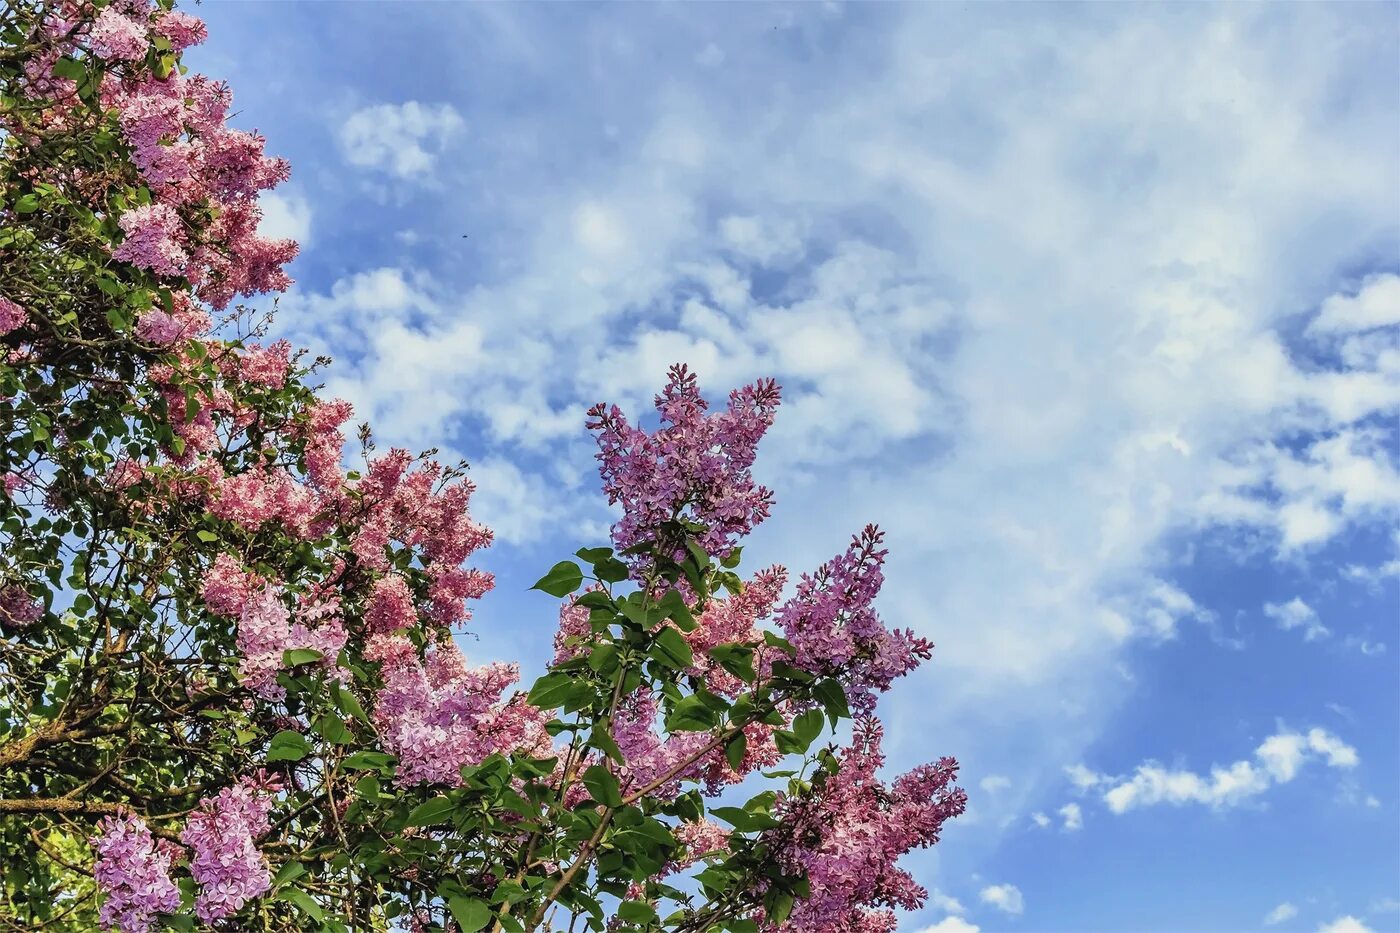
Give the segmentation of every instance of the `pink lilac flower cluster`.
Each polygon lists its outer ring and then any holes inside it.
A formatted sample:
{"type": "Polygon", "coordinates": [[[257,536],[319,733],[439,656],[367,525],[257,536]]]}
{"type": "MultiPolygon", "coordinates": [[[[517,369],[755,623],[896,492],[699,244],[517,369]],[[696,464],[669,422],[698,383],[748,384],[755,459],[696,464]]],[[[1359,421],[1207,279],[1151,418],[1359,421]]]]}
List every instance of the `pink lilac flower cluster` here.
{"type": "Polygon", "coordinates": [[[461,784],[460,768],[477,764],[494,753],[531,752],[547,755],[552,741],[544,728],[551,716],[526,703],[519,692],[503,699],[503,693],[519,679],[519,665],[498,663],[472,668],[450,638],[439,642],[429,651],[425,662],[420,662],[411,642],[401,635],[382,635],[373,637],[367,655],[381,661],[384,684],[377,697],[373,716],[384,747],[400,757],[395,780],[404,785],[424,782],[454,786],[461,784]]]}
{"type": "Polygon", "coordinates": [[[795,664],[815,674],[838,677],[854,710],[869,711],[874,707],[875,692],[887,690],[894,679],[907,673],[931,656],[933,645],[908,630],[887,630],[872,604],[883,583],[882,565],[887,551],[881,547],[883,535],[873,524],[854,537],[847,551],[827,562],[814,574],[801,577],[795,596],[778,610],[776,617],[796,651],[795,664]]]}
{"type": "Polygon", "coordinates": [[[746,683],[726,670],[709,656],[710,649],[722,644],[738,644],[755,648],[756,668],[758,673],[766,677],[770,670],[773,651],[766,648],[758,623],[770,615],[785,586],[787,573],[783,567],[775,565],[756,574],[738,594],[710,600],[697,619],[697,628],[685,635],[696,660],[692,675],[703,677],[708,689],[721,695],[736,697],[749,688],[746,683]]]}
{"type": "Polygon", "coordinates": [[[147,0],[134,0],[105,8],[90,27],[68,35],[74,24],[59,20],[45,26],[49,36],[58,41],[30,79],[37,93],[71,95],[73,82],[58,82],[46,73],[61,54],[85,40],[92,56],[130,65],[106,71],[100,93],[103,106],[115,111],[134,160],[155,201],[134,208],[118,217],[125,238],[112,255],[163,276],[183,276],[196,287],[201,298],[223,309],[234,297],[283,290],[291,283],[283,268],[298,252],[294,241],[259,236],[257,195],[288,178],[288,163],[264,154],[265,139],[256,133],[233,129],[226,124],[232,99],[227,86],[200,75],[182,75],[177,69],[162,77],[135,64],[146,55],[152,34],[165,38],[177,53],[205,39],[203,22],[185,13],[155,10],[147,0]],[[194,204],[213,208],[214,219],[200,237],[182,224],[179,212],[194,204]]]}
{"type": "Polygon", "coordinates": [[[276,522],[290,534],[305,539],[313,536],[320,510],[318,498],[310,488],[299,483],[282,469],[250,470],[250,471],[222,478],[217,484],[213,499],[209,503],[209,511],[218,517],[226,519],[251,531],[256,531],[266,522],[276,522]]]}
{"type": "Polygon", "coordinates": [[[754,482],[750,472],[758,443],[770,425],[780,400],[780,388],[770,379],[731,392],[727,410],[710,414],[693,376],[683,364],[670,368],[668,384],[654,402],[663,424],[652,434],[630,424],[619,408],[599,404],[590,409],[588,427],[597,434],[599,468],[609,502],[623,506],[623,516],[613,527],[613,539],[620,551],[657,540],[664,523],[684,517],[707,527],[699,542],[709,555],[725,556],[735,541],[768,516],[772,492],[754,482]]]}
{"type": "Polygon", "coordinates": [[[104,9],[91,26],[88,39],[94,53],[103,58],[114,61],[133,61],[145,56],[149,44],[146,24],[122,13],[113,5],[104,9]]]}
{"type": "Polygon", "coordinates": [[[318,403],[309,411],[304,433],[305,442],[303,455],[307,474],[311,484],[324,491],[338,491],[345,479],[341,461],[345,438],[339,427],[351,418],[353,411],[351,404],[339,398],[331,401],[318,403]]]}
{"type": "Polygon", "coordinates": [[[125,239],[113,252],[113,258],[150,270],[161,276],[173,277],[184,275],[190,257],[185,247],[181,220],[174,208],[167,204],[156,203],[138,207],[122,214],[119,219],[119,225],[125,234],[125,239]]]}
{"type": "Polygon", "coordinates": [[[784,925],[766,924],[764,930],[788,933],[893,933],[897,920],[891,908],[918,909],[928,894],[907,872],[897,867],[897,859],[911,849],[935,845],[944,822],[964,812],[967,794],[954,785],[958,765],[950,758],[914,769],[886,787],[875,774],[885,761],[880,749],[883,728],[872,718],[857,720],[851,745],[840,753],[841,770],[816,791],[813,797],[780,801],[776,814],[785,825],[768,833],[770,843],[778,849],[780,862],[787,872],[807,875],[812,895],[798,902],[784,925]]]}
{"type": "Polygon", "coordinates": [[[4,297],[0,297],[0,337],[17,329],[25,324],[28,318],[23,308],[16,303],[4,297]]]}
{"type": "Polygon", "coordinates": [[[195,900],[195,912],[204,923],[213,923],[237,912],[245,903],[266,893],[271,888],[271,874],[268,864],[257,848],[256,840],[270,829],[268,818],[280,785],[263,774],[242,778],[238,784],[223,789],[215,797],[203,799],[188,820],[180,840],[192,850],[190,873],[201,889],[195,900]]]}
{"type": "Polygon", "coordinates": [[[492,532],[471,519],[467,504],[475,487],[465,479],[439,489],[442,466],[429,460],[415,470],[408,469],[414,460],[407,451],[396,449],[370,463],[366,476],[354,487],[360,501],[359,527],[351,546],[361,563],[374,570],[386,570],[390,564],[386,549],[394,541],[418,550],[430,581],[426,613],[434,623],[449,626],[471,618],[465,602],[481,597],[495,582],[490,574],[461,566],[474,551],[491,544],[492,532]]]}
{"type": "Polygon", "coordinates": [[[127,933],[146,933],[157,926],[157,915],[174,912],[180,906],[180,890],[170,875],[172,863],[182,855],[178,846],[168,840],[155,838],[144,820],[131,813],[103,818],[91,842],[97,854],[92,875],[104,897],[97,916],[103,929],[117,929],[127,933]]]}
{"type": "Polygon", "coordinates": [[[348,681],[348,675],[339,667],[338,658],[348,638],[341,618],[338,601],[332,598],[304,598],[294,614],[285,604],[283,596],[278,590],[239,568],[232,558],[221,554],[205,574],[202,590],[203,599],[212,612],[238,618],[237,645],[240,655],[240,676],[247,687],[264,698],[277,699],[285,695],[285,691],[276,681],[278,673],[285,669],[284,652],[294,649],[312,649],[322,654],[317,664],[330,675],[348,681]]]}
{"type": "Polygon", "coordinates": [[[0,588],[0,622],[16,628],[24,628],[39,620],[44,615],[44,607],[42,602],[31,595],[23,586],[9,585],[0,588]]]}
{"type": "Polygon", "coordinates": [[[155,310],[144,313],[137,322],[136,333],[137,338],[147,343],[159,346],[170,345],[181,337],[185,329],[181,321],[173,315],[161,310],[155,310]]]}

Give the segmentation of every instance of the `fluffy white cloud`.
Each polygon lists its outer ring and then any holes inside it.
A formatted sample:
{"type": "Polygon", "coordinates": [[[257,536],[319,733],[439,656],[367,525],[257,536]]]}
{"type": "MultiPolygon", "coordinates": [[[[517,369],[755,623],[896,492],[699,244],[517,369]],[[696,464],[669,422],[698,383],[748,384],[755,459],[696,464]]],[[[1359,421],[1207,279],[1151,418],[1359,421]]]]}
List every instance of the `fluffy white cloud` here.
{"type": "Polygon", "coordinates": [[[1290,902],[1283,902],[1278,905],[1269,912],[1265,917],[1263,922],[1267,925],[1275,925],[1294,918],[1298,913],[1297,907],[1290,902]]]}
{"type": "Polygon", "coordinates": [[[1359,919],[1350,915],[1344,915],[1328,923],[1321,924],[1318,929],[1318,933],[1375,933],[1372,929],[1359,919]]]}
{"type": "Polygon", "coordinates": [[[423,177],[433,168],[437,156],[443,152],[449,140],[460,132],[464,124],[460,114],[448,103],[430,104],[409,101],[402,104],[382,104],[369,106],[356,111],[346,118],[339,129],[339,141],[343,155],[352,165],[379,170],[400,178],[423,177]]]}
{"type": "Polygon", "coordinates": [[[965,908],[957,898],[947,895],[937,890],[935,890],[930,897],[930,903],[932,907],[946,912],[952,914],[961,914],[965,912],[965,908]]]}
{"type": "Polygon", "coordinates": [[[1008,883],[984,887],[979,894],[979,898],[985,903],[1005,913],[1012,915],[1021,915],[1024,910],[1024,902],[1022,894],[1018,888],[1008,883]]]}
{"type": "Polygon", "coordinates": [[[1051,819],[1043,812],[1038,811],[1031,814],[1031,820],[1038,828],[1043,829],[1048,828],[1051,824],[1051,819]]]}
{"type": "Polygon", "coordinates": [[[1292,781],[1305,762],[1322,759],[1328,767],[1350,769],[1360,763],[1356,751],[1333,734],[1314,727],[1306,734],[1282,732],[1269,737],[1255,750],[1255,761],[1238,761],[1228,766],[1212,768],[1208,777],[1191,771],[1167,769],[1152,761],[1139,766],[1131,778],[1115,782],[1102,796],[1111,812],[1119,814],[1138,807],[1167,803],[1178,806],[1193,803],[1216,807],[1231,806],[1263,793],[1271,786],[1292,781]]]}
{"type": "MultiPolygon", "coordinates": [[[[882,611],[939,643],[936,659],[891,695],[889,746],[896,765],[950,751],[1018,777],[983,826],[1014,825],[1061,763],[1078,759],[1131,685],[1120,668],[1130,638],[1160,639],[1205,614],[1166,571],[1175,535],[1212,528],[1293,561],[1358,527],[1400,515],[1388,421],[1400,403],[1396,349],[1375,332],[1300,331],[1328,300],[1356,299],[1366,285],[1345,277],[1395,233],[1396,178],[1390,99],[1370,96],[1334,108],[1335,88],[1371,84],[1375,22],[1323,8],[1194,7],[1189,12],[1046,21],[1019,43],[974,16],[912,6],[895,9],[867,35],[872,58],[815,85],[793,71],[801,121],[778,120],[748,93],[714,93],[719,80],[754,86],[747,62],[792,69],[737,31],[725,37],[725,67],[687,74],[617,61],[617,96],[572,97],[566,107],[480,133],[513,141],[552,128],[548,150],[511,149],[486,176],[437,160],[452,210],[478,209],[504,245],[469,267],[399,272],[408,296],[403,312],[348,315],[366,330],[344,335],[349,285],[303,299],[329,331],[316,349],[351,348],[337,384],[396,442],[423,445],[460,432],[467,455],[534,464],[555,496],[572,501],[591,464],[580,413],[600,398],[643,409],[670,361],[691,360],[711,393],[768,373],[784,383],[786,400],[757,468],[778,495],[774,516],[748,553],[802,570],[830,556],[868,519],[886,525],[892,553],[882,611]],[[624,132],[606,132],[618,100],[636,117],[624,132]],[[511,192],[481,208],[482,191],[511,192]]],[[[482,41],[520,41],[520,25],[501,13],[482,41]]],[[[406,145],[408,170],[436,151],[430,139],[406,145]]],[[[557,50],[531,34],[531,62],[547,62],[557,50]]],[[[370,159],[392,172],[395,154],[370,159]]]]}
{"type": "Polygon", "coordinates": [[[1286,603],[1265,603],[1264,614],[1275,621],[1284,630],[1303,629],[1303,637],[1306,642],[1324,638],[1331,634],[1329,629],[1321,623],[1315,610],[1300,598],[1295,597],[1286,603]]]}
{"type": "Polygon", "coordinates": [[[1331,296],[1324,302],[1318,315],[1309,325],[1309,330],[1316,332],[1345,333],[1368,330],[1400,324],[1400,277],[1392,273],[1369,277],[1355,295],[1338,294],[1331,296]]]}
{"type": "Polygon", "coordinates": [[[1082,810],[1079,804],[1071,802],[1060,808],[1058,812],[1063,819],[1063,830],[1068,831],[1077,831],[1083,827],[1083,821],[1082,810]]]}
{"type": "Polygon", "coordinates": [[[918,933],[980,933],[981,927],[958,916],[949,916],[936,923],[921,929],[918,933]]]}
{"type": "Polygon", "coordinates": [[[996,793],[1012,786],[1012,782],[1008,777],[1001,775],[990,775],[980,780],[979,784],[983,791],[990,793],[996,793]]]}
{"type": "Polygon", "coordinates": [[[263,214],[258,229],[259,235],[270,238],[284,238],[296,240],[304,249],[310,244],[312,211],[310,204],[304,196],[285,187],[281,190],[264,192],[257,198],[263,214]]]}

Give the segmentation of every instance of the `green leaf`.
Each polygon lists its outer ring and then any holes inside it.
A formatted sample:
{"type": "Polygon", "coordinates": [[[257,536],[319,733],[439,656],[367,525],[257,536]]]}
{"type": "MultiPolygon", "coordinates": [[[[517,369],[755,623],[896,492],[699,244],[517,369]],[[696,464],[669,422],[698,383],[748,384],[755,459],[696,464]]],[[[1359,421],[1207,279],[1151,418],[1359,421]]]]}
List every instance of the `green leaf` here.
{"type": "Polygon", "coordinates": [[[283,654],[283,663],[290,668],[320,660],[323,656],[320,651],[308,648],[287,649],[283,654]]]}
{"type": "Polygon", "coordinates": [[[694,664],[693,652],[688,643],[677,629],[669,626],[663,628],[657,633],[655,642],[649,653],[651,657],[666,666],[676,669],[686,669],[694,664]]]}
{"type": "Polygon", "coordinates": [[[423,826],[442,822],[454,810],[454,802],[444,796],[438,796],[415,807],[409,814],[404,826],[423,826]]]}
{"type": "Polygon", "coordinates": [[[623,801],[619,783],[615,775],[602,766],[596,764],[584,771],[583,782],[589,791],[593,800],[607,807],[614,808],[622,806],[623,801]]]}
{"type": "Polygon", "coordinates": [[[300,861],[293,860],[287,862],[282,866],[274,877],[272,883],[273,888],[277,888],[297,878],[306,873],[306,869],[300,861]]]}
{"type": "Polygon", "coordinates": [[[297,888],[288,888],[278,894],[277,899],[295,904],[297,908],[318,922],[324,921],[324,911],[307,893],[297,888]]]}
{"type": "Polygon", "coordinates": [[[32,213],[38,210],[39,204],[39,199],[37,195],[33,193],[29,193],[24,195],[17,199],[14,205],[14,210],[18,213],[23,214],[32,213]]]}
{"type": "Polygon", "coordinates": [[[771,646],[779,648],[790,655],[795,655],[796,651],[795,647],[785,638],[770,631],[764,631],[763,636],[766,643],[771,646]]]}
{"type": "Polygon", "coordinates": [[[776,730],[774,733],[775,743],[779,751],[783,754],[800,754],[805,753],[811,742],[801,740],[794,732],[787,730],[776,730]]]}
{"type": "Polygon", "coordinates": [[[574,592],[583,583],[583,574],[578,565],[572,561],[560,561],[531,588],[544,591],[550,595],[561,598],[574,592]]]}
{"type": "Polygon", "coordinates": [[[620,651],[617,646],[611,643],[602,643],[593,648],[588,655],[587,663],[592,670],[598,673],[605,673],[615,669],[620,651]]]}
{"type": "Polygon", "coordinates": [[[369,718],[358,700],[351,691],[337,682],[333,687],[336,706],[342,713],[365,723],[369,723],[369,718]]]}
{"type": "Polygon", "coordinates": [[[552,710],[562,705],[574,686],[574,678],[566,672],[553,672],[540,677],[532,687],[527,698],[529,703],[542,710],[552,710]]]}
{"type": "Polygon", "coordinates": [[[803,713],[794,720],[793,731],[804,744],[808,745],[819,736],[822,730],[825,718],[821,710],[814,709],[803,713]]]}
{"type": "Polygon", "coordinates": [[[337,715],[327,714],[319,719],[316,725],[316,731],[329,742],[337,744],[350,744],[354,741],[354,737],[345,726],[342,720],[337,715]]]}
{"type": "Polygon", "coordinates": [[[463,933],[475,933],[483,928],[491,921],[493,914],[489,906],[481,900],[462,896],[448,898],[448,907],[459,930],[463,933]]]}
{"type": "Polygon", "coordinates": [[[85,76],[85,67],[83,63],[66,55],[54,63],[52,70],[53,76],[75,80],[79,80],[85,76]]]}
{"type": "Polygon", "coordinates": [[[614,550],[610,547],[596,547],[590,548],[584,547],[576,551],[576,556],[592,565],[608,559],[612,556],[614,550]]]}
{"type": "Polygon", "coordinates": [[[624,759],[620,749],[606,727],[601,721],[590,733],[589,744],[601,750],[614,761],[620,764],[624,763],[624,759]]]}
{"type": "Polygon", "coordinates": [[[738,831],[742,833],[758,831],[775,828],[782,823],[766,813],[757,813],[736,807],[716,807],[709,810],[709,814],[731,824],[738,831]]]}
{"type": "Polygon", "coordinates": [[[659,606],[665,614],[665,618],[673,620],[678,628],[685,632],[694,631],[697,625],[690,610],[680,592],[674,589],[668,591],[659,602],[659,606]]]}
{"type": "Polygon", "coordinates": [[[618,905],[617,916],[622,920],[630,923],[641,924],[654,922],[658,920],[658,915],[656,911],[651,905],[641,901],[624,901],[618,905]]]}
{"type": "Polygon", "coordinates": [[[394,756],[382,752],[366,751],[361,751],[352,754],[342,762],[343,767],[349,770],[376,770],[392,764],[395,760],[394,756]]]}
{"type": "Polygon", "coordinates": [[[725,751],[727,760],[734,771],[742,773],[740,769],[747,751],[747,737],[743,731],[738,731],[726,746],[725,751]]]}
{"type": "Polygon", "coordinates": [[[727,671],[747,683],[752,683],[757,677],[753,664],[754,649],[749,646],[733,643],[727,643],[715,646],[708,651],[709,655],[727,671]]]}
{"type": "Polygon", "coordinates": [[[697,694],[685,697],[674,705],[666,719],[666,729],[672,732],[697,731],[706,731],[718,724],[718,711],[697,694]]]}
{"type": "Polygon", "coordinates": [[[828,679],[817,683],[813,688],[813,694],[822,703],[828,714],[834,727],[839,719],[851,717],[844,689],[840,683],[833,679],[828,679]]]}
{"type": "Polygon", "coordinates": [[[277,733],[271,741],[266,760],[270,762],[281,761],[298,761],[305,757],[310,751],[310,747],[306,740],[300,733],[289,730],[284,730],[277,733]]]}

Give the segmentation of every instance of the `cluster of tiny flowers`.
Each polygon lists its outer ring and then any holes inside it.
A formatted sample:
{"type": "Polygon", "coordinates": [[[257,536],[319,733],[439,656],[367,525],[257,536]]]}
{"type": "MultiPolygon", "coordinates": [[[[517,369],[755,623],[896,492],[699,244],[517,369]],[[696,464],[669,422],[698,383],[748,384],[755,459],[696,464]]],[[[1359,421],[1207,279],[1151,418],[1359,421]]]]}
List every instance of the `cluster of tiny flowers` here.
{"type": "Polygon", "coordinates": [[[385,571],[390,565],[387,548],[395,541],[418,550],[430,581],[426,613],[438,625],[452,625],[469,619],[467,600],[479,598],[493,586],[492,575],[461,566],[474,551],[491,544],[491,531],[471,519],[467,504],[475,487],[465,479],[438,489],[443,468],[431,460],[410,471],[413,458],[407,451],[396,449],[370,463],[365,477],[354,487],[359,499],[359,513],[351,517],[359,524],[351,548],[364,566],[385,571]]]}
{"type": "Polygon", "coordinates": [[[787,571],[780,566],[774,566],[756,574],[739,593],[723,598],[711,599],[696,620],[698,625],[692,632],[685,634],[696,660],[692,673],[705,679],[707,688],[718,694],[736,697],[749,687],[746,683],[713,660],[707,652],[720,644],[735,644],[755,647],[758,661],[758,672],[766,676],[771,665],[770,652],[766,652],[758,623],[770,615],[786,583],[787,571]]]}
{"type": "Polygon", "coordinates": [[[136,337],[146,343],[161,346],[172,344],[182,336],[185,326],[178,318],[164,311],[155,310],[144,313],[137,322],[136,337]]]}
{"type": "Polygon", "coordinates": [[[880,547],[884,536],[875,526],[867,526],[845,552],[829,561],[814,574],[801,577],[795,596],[777,611],[777,619],[796,651],[795,664],[814,674],[839,678],[854,709],[868,711],[874,707],[875,692],[887,690],[894,679],[907,673],[931,656],[933,645],[908,630],[887,630],[872,604],[883,583],[882,565],[887,552],[880,547]]]}
{"type": "Polygon", "coordinates": [[[32,596],[25,588],[15,585],[0,587],[0,622],[18,628],[27,627],[42,618],[44,611],[43,603],[32,596]]]}
{"type": "Polygon", "coordinates": [[[676,772],[678,766],[694,756],[711,738],[708,734],[695,732],[680,732],[661,738],[656,729],[658,708],[654,695],[644,690],[623,699],[611,724],[612,734],[625,764],[620,767],[624,790],[638,791],[665,777],[665,782],[655,788],[651,795],[660,800],[672,800],[679,794],[681,778],[700,776],[706,764],[699,760],[676,772]]]}
{"type": "Polygon", "coordinates": [[[518,665],[496,663],[473,668],[449,638],[430,649],[425,663],[419,661],[410,641],[398,634],[374,637],[369,655],[382,662],[383,686],[377,697],[374,716],[384,747],[400,757],[395,780],[403,785],[423,782],[455,786],[461,784],[460,768],[477,764],[493,753],[510,754],[517,751],[547,753],[552,743],[544,728],[550,716],[525,702],[519,693],[503,699],[503,693],[519,679],[518,665]]]}
{"type": "Polygon", "coordinates": [[[17,329],[25,324],[27,320],[27,315],[21,306],[6,298],[0,296],[0,337],[17,329]]]}
{"type": "Polygon", "coordinates": [[[179,847],[167,840],[154,838],[145,821],[131,813],[103,818],[91,842],[96,852],[93,876],[104,897],[97,917],[103,929],[117,929],[127,933],[144,933],[155,928],[158,914],[174,912],[180,905],[180,891],[170,876],[172,862],[180,856],[179,847]]]}
{"type": "Polygon", "coordinates": [[[147,31],[144,24],[124,15],[114,7],[107,7],[95,20],[89,32],[89,42],[93,51],[101,57],[116,61],[131,61],[144,57],[148,47],[147,31]]]}
{"type": "Polygon", "coordinates": [[[875,776],[884,761],[880,748],[882,729],[877,721],[867,718],[856,722],[852,744],[840,753],[840,770],[807,798],[781,800],[776,813],[784,825],[768,832],[768,840],[779,853],[779,862],[789,874],[805,874],[811,887],[810,897],[799,900],[785,924],[767,924],[764,930],[796,933],[893,933],[897,925],[893,908],[913,910],[921,906],[928,894],[907,872],[897,867],[897,860],[910,849],[935,845],[944,822],[964,812],[967,794],[955,785],[957,762],[946,758],[908,773],[887,787],[875,776]]]}
{"type": "MultiPolygon", "coordinates": [[[[289,177],[287,162],[265,156],[262,136],[227,126],[231,96],[226,86],[199,75],[182,75],[177,68],[162,77],[143,65],[152,40],[163,38],[176,54],[204,40],[207,31],[200,20],[185,13],[155,9],[147,0],[130,0],[104,8],[89,25],[53,14],[44,21],[42,51],[26,62],[27,81],[35,95],[71,100],[76,83],[51,75],[55,61],[85,48],[91,56],[121,67],[105,69],[100,93],[103,108],[115,112],[135,165],[154,200],[126,211],[117,218],[125,237],[113,252],[114,257],[166,277],[182,276],[197,288],[200,297],[221,309],[236,296],[283,290],[291,283],[282,268],[297,254],[295,242],[258,236],[258,195],[289,177]],[[198,235],[181,221],[181,212],[195,206],[211,208],[214,219],[198,235]]],[[[45,112],[50,123],[66,120],[61,107],[45,112]]]]}
{"type": "MultiPolygon", "coordinates": [[[[684,518],[703,524],[706,530],[700,536],[700,545],[711,555],[726,555],[735,541],[768,516],[772,492],[754,482],[750,472],[758,443],[770,425],[781,397],[778,385],[769,379],[731,392],[727,410],[708,414],[708,404],[700,395],[695,378],[683,364],[671,367],[667,386],[654,402],[663,424],[652,434],[630,424],[618,407],[599,404],[590,409],[588,428],[596,433],[601,474],[609,502],[623,506],[623,516],[613,527],[613,539],[620,551],[659,540],[665,523],[684,518]]],[[[665,542],[681,555],[679,542],[665,542]]]]}
{"type": "Polygon", "coordinates": [[[331,600],[303,600],[294,617],[276,588],[241,570],[231,558],[220,554],[203,579],[202,595],[207,607],[217,614],[238,618],[237,645],[241,657],[239,671],[244,685],[266,699],[280,699],[286,692],[277,682],[277,674],[285,668],[284,652],[294,649],[311,649],[320,652],[319,666],[325,671],[346,681],[349,677],[338,667],[338,656],[349,638],[339,614],[338,602],[331,600]]]}
{"type": "Polygon", "coordinates": [[[212,923],[236,913],[246,902],[267,892],[272,884],[269,866],[257,847],[256,840],[270,829],[268,818],[279,785],[262,774],[241,779],[235,786],[225,788],[212,798],[205,798],[190,816],[180,840],[193,851],[189,871],[201,889],[195,901],[196,915],[206,923],[212,923]]]}

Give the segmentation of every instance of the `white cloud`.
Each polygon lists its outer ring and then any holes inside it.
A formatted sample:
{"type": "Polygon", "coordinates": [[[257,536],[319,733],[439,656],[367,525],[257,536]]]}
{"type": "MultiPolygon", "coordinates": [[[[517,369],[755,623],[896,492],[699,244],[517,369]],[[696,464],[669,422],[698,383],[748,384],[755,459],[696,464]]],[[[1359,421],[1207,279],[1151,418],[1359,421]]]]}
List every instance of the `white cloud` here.
{"type": "Polygon", "coordinates": [[[982,889],[979,896],[982,901],[1005,913],[1012,915],[1019,915],[1023,913],[1024,907],[1023,896],[1018,888],[1008,883],[988,886],[982,889]]]}
{"type": "Polygon", "coordinates": [[[983,778],[979,783],[983,791],[993,794],[1011,787],[1012,783],[1008,777],[1001,775],[990,775],[983,778]]]}
{"type": "Polygon", "coordinates": [[[1031,814],[1031,821],[1039,828],[1044,829],[1049,827],[1052,821],[1045,813],[1037,811],[1031,814]]]}
{"type": "Polygon", "coordinates": [[[1099,774],[1088,768],[1082,763],[1076,763],[1063,768],[1076,790],[1082,793],[1108,780],[1106,775],[1099,774]]]}
{"type": "Polygon", "coordinates": [[[258,226],[258,234],[268,238],[296,240],[304,249],[310,244],[312,209],[306,198],[294,191],[284,189],[280,191],[266,191],[257,198],[263,214],[258,226]]]}
{"type": "Polygon", "coordinates": [[[352,165],[379,170],[399,178],[420,178],[428,174],[450,140],[460,132],[464,125],[462,118],[453,106],[447,103],[431,104],[408,101],[402,104],[382,104],[365,107],[352,113],[339,128],[339,140],[343,155],[352,165]]]}
{"type": "MultiPolygon", "coordinates": [[[[749,555],[804,570],[831,556],[868,519],[884,523],[892,552],[881,611],[938,642],[936,659],[890,695],[889,720],[918,726],[889,734],[892,763],[904,766],[947,750],[1018,779],[983,826],[1019,825],[1038,788],[1086,750],[1133,685],[1122,672],[1129,638],[1166,636],[1201,611],[1170,578],[1171,542],[1207,529],[1293,561],[1358,527],[1400,515],[1390,435],[1374,426],[1397,411],[1394,353],[1369,332],[1343,352],[1330,332],[1298,333],[1331,294],[1355,296],[1347,276],[1396,233],[1392,103],[1378,94],[1333,107],[1337,88],[1372,86],[1378,13],[1236,5],[1038,24],[1030,46],[949,8],[897,7],[866,36],[872,57],[844,70],[837,55],[818,84],[738,30],[726,34],[724,67],[690,76],[640,55],[606,68],[619,94],[570,94],[566,105],[473,133],[486,140],[552,130],[545,152],[523,145],[468,168],[436,160],[450,209],[480,208],[502,245],[479,264],[400,276],[417,299],[402,313],[363,318],[365,333],[313,344],[352,359],[335,371],[382,433],[409,444],[462,434],[468,456],[534,464],[557,499],[581,500],[551,472],[592,470],[580,413],[601,398],[643,411],[668,362],[690,358],[712,396],[760,374],[779,377],[787,398],[756,469],[778,494],[774,515],[749,555]],[[800,121],[780,119],[754,94],[713,92],[720,79],[752,88],[755,61],[789,74],[800,121]],[[634,119],[608,137],[620,103],[634,119]],[[510,192],[501,203],[479,204],[486,190],[510,192]]],[[[515,40],[545,64],[561,49],[512,20],[515,40]]],[[[306,299],[328,331],[345,331],[325,295],[306,299]]],[[[990,829],[963,848],[996,844],[990,829]]]]}
{"type": "Polygon", "coordinates": [[[931,905],[935,908],[953,914],[961,914],[965,912],[965,908],[958,899],[943,893],[935,889],[930,898],[931,905]]]}
{"type": "Polygon", "coordinates": [[[1288,630],[1302,628],[1304,641],[1317,640],[1331,635],[1330,630],[1321,623],[1315,610],[1300,598],[1295,597],[1286,603],[1265,603],[1264,614],[1275,621],[1281,629],[1288,630]]]}
{"type": "Polygon", "coordinates": [[[922,928],[918,933],[980,933],[981,927],[958,916],[949,916],[936,923],[922,928]]]}
{"type": "Polygon", "coordinates": [[[1115,784],[1102,795],[1111,812],[1121,814],[1135,808],[1166,803],[1178,806],[1193,803],[1216,807],[1232,806],[1265,792],[1273,785],[1291,782],[1305,762],[1323,759],[1328,767],[1349,769],[1360,763],[1356,750],[1325,730],[1313,728],[1306,735],[1284,731],[1267,738],[1255,751],[1255,762],[1239,760],[1228,766],[1212,768],[1208,777],[1189,771],[1167,769],[1152,761],[1139,766],[1132,777],[1115,784]]]}
{"type": "Polygon", "coordinates": [[[1066,804],[1057,811],[1063,817],[1063,829],[1070,832],[1080,830],[1083,826],[1082,810],[1079,804],[1071,802],[1066,804]]]}
{"type": "Polygon", "coordinates": [[[1289,902],[1283,902],[1278,905],[1269,912],[1265,917],[1263,922],[1267,925],[1275,925],[1291,919],[1297,916],[1298,910],[1296,906],[1289,902]]]}
{"type": "Polygon", "coordinates": [[[1331,296],[1324,302],[1318,315],[1309,325],[1309,331],[1329,333],[1350,333],[1400,324],[1400,277],[1392,273],[1369,277],[1355,295],[1338,294],[1331,296]]]}
{"type": "Polygon", "coordinates": [[[1344,915],[1328,923],[1321,924],[1318,929],[1318,933],[1374,933],[1374,931],[1362,921],[1351,915],[1344,915]]]}

